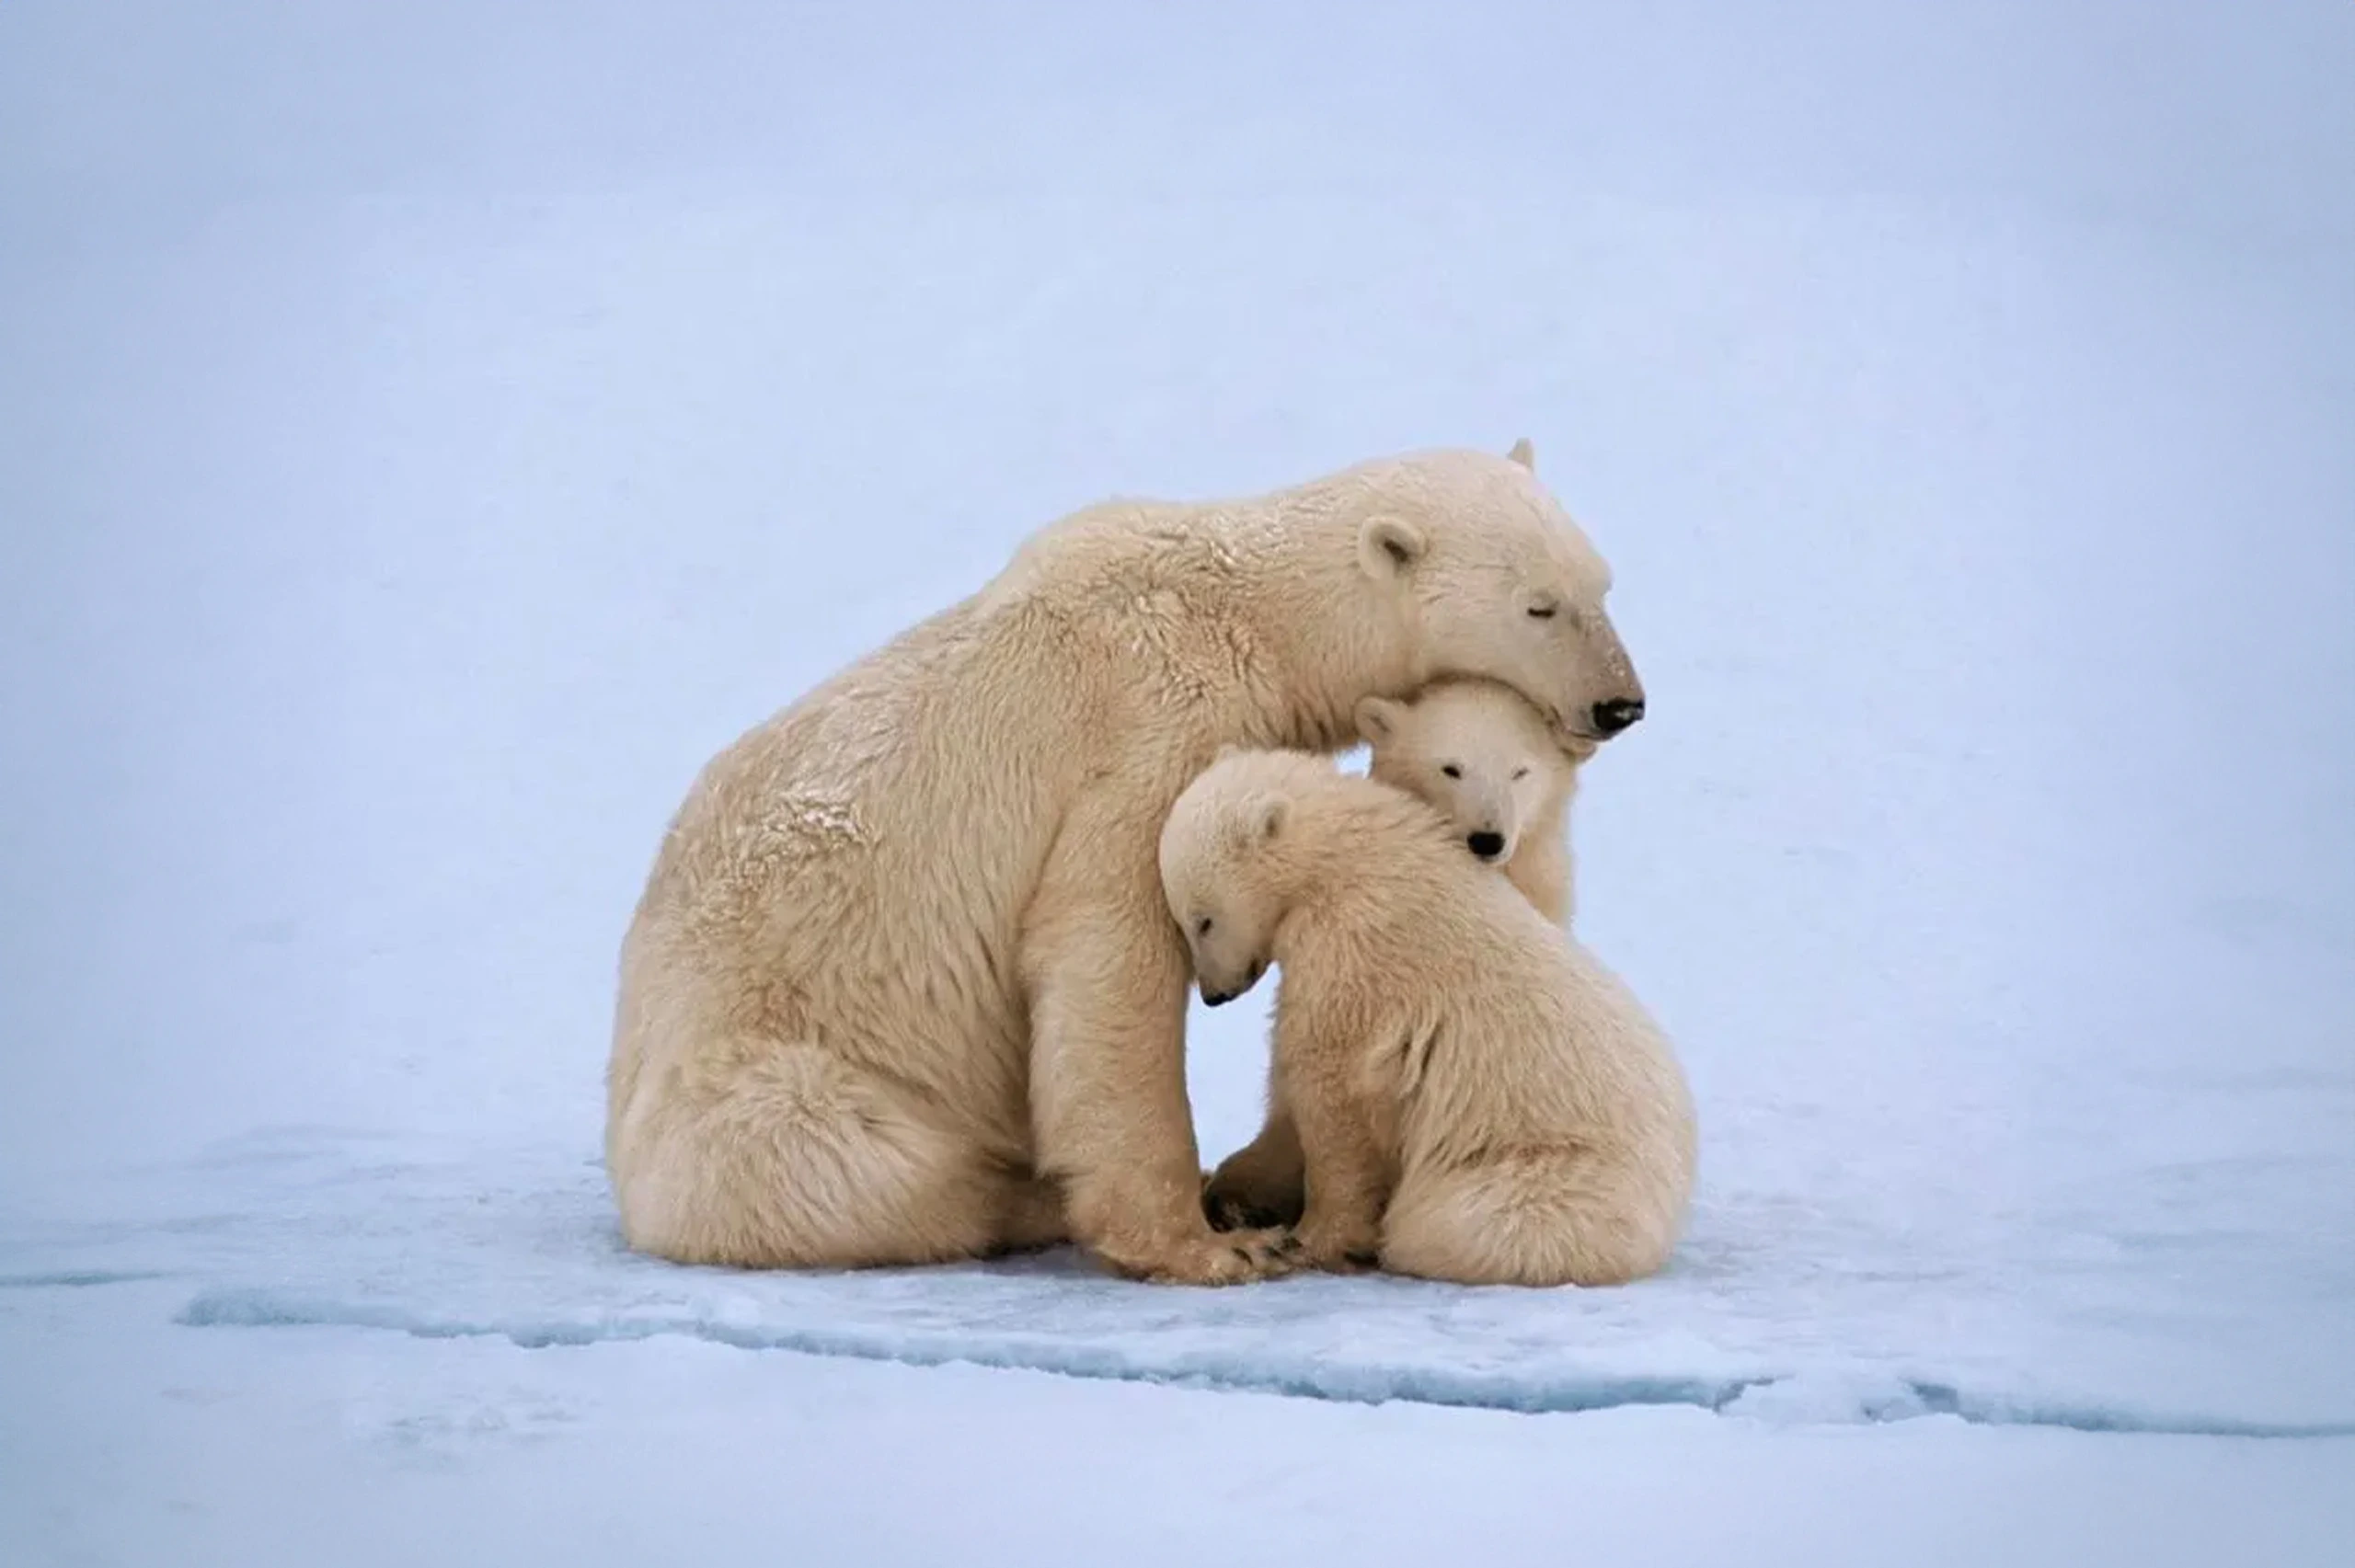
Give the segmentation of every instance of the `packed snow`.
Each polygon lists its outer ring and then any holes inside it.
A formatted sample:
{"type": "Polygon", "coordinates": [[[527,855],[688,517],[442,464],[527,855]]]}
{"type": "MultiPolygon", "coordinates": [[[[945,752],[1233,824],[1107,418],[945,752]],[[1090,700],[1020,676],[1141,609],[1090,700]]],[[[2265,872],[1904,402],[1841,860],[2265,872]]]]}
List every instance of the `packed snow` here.
{"type": "Polygon", "coordinates": [[[1762,1190],[1745,1181],[1739,1144],[1668,1273],[1624,1290],[1470,1289],[1395,1278],[1315,1276],[1211,1294],[1111,1280],[1070,1253],[926,1270],[795,1274],[674,1267],[622,1250],[597,1162],[543,1151],[501,1157],[292,1127],[228,1141],[166,1185],[183,1202],[0,1242],[0,1288],[60,1289],[172,1279],[188,1292],[174,1321],[194,1327],[352,1326],[437,1338],[487,1336],[534,1348],[680,1334],[749,1349],[783,1349],[935,1366],[951,1362],[1367,1402],[1395,1400],[1538,1413],[1671,1402],[1776,1422],[1890,1421],[1947,1413],[1970,1421],[2111,1431],[2269,1436],[2355,1436],[2355,1361],[2341,1328],[2355,1266],[2328,1207],[2292,1209],[2305,1222],[2215,1234],[2217,1202],[2186,1200],[2188,1188],[2223,1186],[2227,1209],[2297,1202],[2302,1177],[2345,1185],[2347,1152],[2133,1172],[2153,1196],[2062,1220],[1993,1225],[1950,1193],[1924,1186],[1899,1218],[1844,1194],[1762,1190]]]}
{"type": "MultiPolygon", "coordinates": [[[[0,1562],[48,1562],[1603,1561],[2339,1563],[2355,1559],[2355,23],[2343,9],[1975,6],[1949,17],[1857,5],[1627,17],[1527,4],[1438,8],[490,7],[6,7],[0,28],[0,1562]],[[1108,493],[1203,497],[1282,486],[1380,452],[1520,437],[1606,554],[1652,714],[1589,767],[1575,819],[1581,931],[1669,1027],[1695,1086],[1704,1155],[1690,1233],[1664,1275],[1618,1291],[1468,1290],[1363,1276],[1191,1292],[1110,1280],[1071,1252],[941,1269],[793,1276],[676,1268],[621,1250],[597,1157],[615,950],[666,818],[707,755],[838,666],[985,579],[1026,531],[1108,493]]],[[[1191,1024],[1189,1071],[1207,1158],[1253,1132],[1268,987],[1191,1024]]]]}

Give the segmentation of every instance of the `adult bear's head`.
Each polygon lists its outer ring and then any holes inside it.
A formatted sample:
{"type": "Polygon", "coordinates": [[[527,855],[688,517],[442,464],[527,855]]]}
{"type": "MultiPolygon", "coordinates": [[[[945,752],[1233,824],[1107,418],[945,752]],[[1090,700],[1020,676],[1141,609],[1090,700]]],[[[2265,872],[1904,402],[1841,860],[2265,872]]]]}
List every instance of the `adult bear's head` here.
{"type": "Polygon", "coordinates": [[[1423,679],[1468,675],[1499,681],[1523,692],[1567,736],[1580,742],[1606,740],[1643,717],[1645,691],[1603,604],[1611,584],[1610,569],[1583,532],[1536,480],[1529,442],[1522,441],[1505,456],[1469,452],[1428,452],[1380,467],[1358,535],[1359,565],[1400,620],[1423,679]]]}

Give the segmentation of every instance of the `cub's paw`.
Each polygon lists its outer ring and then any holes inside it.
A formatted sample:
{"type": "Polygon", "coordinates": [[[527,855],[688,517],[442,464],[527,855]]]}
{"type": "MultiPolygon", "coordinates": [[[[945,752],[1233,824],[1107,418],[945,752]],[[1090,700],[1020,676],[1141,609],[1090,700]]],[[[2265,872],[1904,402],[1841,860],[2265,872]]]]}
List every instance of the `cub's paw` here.
{"type": "Polygon", "coordinates": [[[1327,1273],[1364,1273],[1380,1267],[1380,1242],[1377,1235],[1361,1227],[1303,1225],[1297,1232],[1299,1266],[1327,1273]]]}
{"type": "Polygon", "coordinates": [[[1206,1179],[1202,1195],[1202,1210],[1212,1229],[1222,1231],[1281,1229],[1297,1224],[1303,1208],[1299,1192],[1284,1192],[1266,1183],[1256,1183],[1240,1174],[1223,1169],[1206,1179]]]}
{"type": "Polygon", "coordinates": [[[1109,1268],[1128,1277],[1156,1283],[1203,1286],[1233,1285],[1283,1276],[1301,1267],[1299,1243],[1290,1231],[1254,1228],[1148,1246],[1106,1243],[1096,1249],[1109,1268]]]}

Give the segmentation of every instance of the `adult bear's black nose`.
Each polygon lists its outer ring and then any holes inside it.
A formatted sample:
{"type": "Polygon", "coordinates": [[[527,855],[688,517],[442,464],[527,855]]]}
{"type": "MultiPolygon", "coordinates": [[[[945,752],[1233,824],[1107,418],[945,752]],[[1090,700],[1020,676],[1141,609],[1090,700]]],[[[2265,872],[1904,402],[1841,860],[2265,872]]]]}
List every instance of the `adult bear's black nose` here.
{"type": "Polygon", "coordinates": [[[1614,698],[1596,703],[1591,709],[1591,720],[1599,734],[1607,737],[1619,733],[1641,719],[1645,713],[1645,701],[1641,698],[1614,698]]]}
{"type": "Polygon", "coordinates": [[[1484,861],[1495,859],[1503,853],[1505,841],[1501,834],[1488,830],[1471,832],[1466,839],[1467,846],[1474,854],[1484,861]]]}

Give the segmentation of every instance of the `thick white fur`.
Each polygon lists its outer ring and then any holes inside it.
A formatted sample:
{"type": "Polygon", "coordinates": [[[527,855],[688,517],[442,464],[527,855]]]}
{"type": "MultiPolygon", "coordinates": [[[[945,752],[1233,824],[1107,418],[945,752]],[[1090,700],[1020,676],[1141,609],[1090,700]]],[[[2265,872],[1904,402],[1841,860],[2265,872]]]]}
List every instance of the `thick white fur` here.
{"type": "MultiPolygon", "coordinates": [[[[1486,680],[1445,679],[1432,682],[1407,701],[1369,696],[1357,706],[1358,729],[1371,748],[1369,776],[1416,795],[1444,816],[1462,845],[1476,832],[1495,834],[1502,848],[1489,862],[1541,914],[1568,930],[1575,906],[1568,819],[1582,762],[1593,754],[1593,742],[1564,740],[1550,730],[1540,714],[1511,688],[1486,680]]],[[[1302,1154],[1277,1064],[1270,1061],[1264,1127],[1249,1144],[1227,1157],[1205,1186],[1205,1202],[1216,1223],[1232,1227],[1292,1223],[1300,1217],[1304,1196],[1302,1154]]]]}
{"type": "Polygon", "coordinates": [[[1181,794],[1165,828],[1159,853],[1166,899],[1188,939],[1206,1000],[1245,990],[1271,961],[1281,968],[1272,1050],[1305,1163],[1306,1201],[1298,1233],[1305,1263],[1324,1268],[1378,1262],[1393,1271],[1468,1283],[1616,1285],[1656,1272],[1673,1250],[1694,1183],[1697,1135],[1688,1090],[1671,1047],[1640,1003],[1610,971],[1498,875],[1465,854],[1452,825],[1418,797],[1300,751],[1228,751],[1181,794]]]}
{"type": "Polygon", "coordinates": [[[1580,764],[1594,753],[1592,742],[1563,743],[1540,713],[1511,688],[1488,681],[1447,679],[1434,681],[1406,702],[1370,695],[1357,708],[1358,730],[1370,748],[1369,776],[1412,793],[1442,814],[1466,843],[1473,833],[1494,833],[1502,847],[1489,859],[1540,912],[1566,929],[1571,921],[1574,896],[1568,816],[1576,793],[1580,764]]]}
{"type": "Polygon", "coordinates": [[[1603,606],[1608,568],[1522,461],[1453,451],[1381,461],[1261,498],[1200,504],[1108,502],[1042,529],[980,592],[911,629],[738,740],[706,766],[672,823],[623,947],[609,1088],[607,1161],[629,1244],[676,1260],[759,1265],[851,1265],[948,1259],[1075,1236],[1124,1273],[1206,1284],[1256,1277],[1284,1267],[1279,1238],[1214,1234],[1205,1222],[1182,1066],[1187,949],[1164,910],[1154,850],[1171,801],[1223,744],[1336,749],[1366,695],[1403,695],[1449,673],[1506,681],[1577,735],[1596,703],[1642,694],[1603,606]]]}

